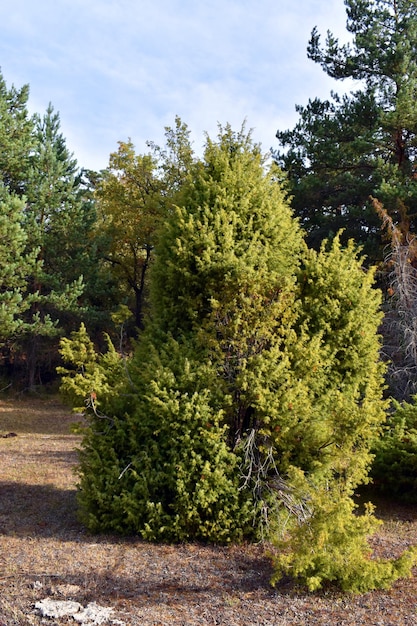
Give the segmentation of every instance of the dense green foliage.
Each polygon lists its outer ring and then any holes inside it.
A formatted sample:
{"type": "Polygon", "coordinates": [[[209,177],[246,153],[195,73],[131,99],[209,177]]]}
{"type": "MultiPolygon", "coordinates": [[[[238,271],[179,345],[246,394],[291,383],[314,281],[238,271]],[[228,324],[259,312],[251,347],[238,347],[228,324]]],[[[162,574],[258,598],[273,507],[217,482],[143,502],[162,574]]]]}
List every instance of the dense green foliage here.
{"type": "Polygon", "coordinates": [[[372,272],[365,274],[352,242],[343,250],[337,237],[328,252],[323,245],[320,252],[308,251],[300,273],[299,289],[300,315],[298,321],[298,331],[306,335],[305,348],[295,353],[298,357],[297,383],[284,394],[291,411],[280,410],[278,434],[274,439],[274,448],[277,452],[280,475],[289,477],[279,485],[286,495],[282,503],[278,502],[277,529],[272,539],[277,551],[273,554],[274,584],[285,574],[300,578],[313,591],[326,582],[334,581],[345,590],[357,592],[388,586],[399,577],[409,573],[415,558],[413,550],[407,552],[397,561],[388,562],[370,561],[367,538],[379,526],[370,506],[364,515],[357,513],[353,498],[358,485],[367,483],[370,464],[372,437],[377,438],[385,414],[381,395],[382,370],[378,357],[379,342],[377,336],[379,295],[372,287],[372,272]]]}
{"type": "Polygon", "coordinates": [[[30,118],[27,108],[29,93],[29,86],[25,85],[20,90],[13,86],[9,89],[0,73],[0,180],[5,188],[12,194],[21,195],[26,191],[25,182],[29,166],[31,152],[35,144],[34,133],[34,121],[30,118]]]}
{"type": "Polygon", "coordinates": [[[225,428],[219,403],[207,385],[210,369],[184,356],[184,347],[173,340],[157,353],[147,351],[146,364],[141,366],[141,375],[131,413],[125,413],[122,418],[115,417],[104,434],[102,420],[94,419],[92,432],[87,433],[81,461],[80,501],[84,519],[91,529],[138,533],[146,539],[171,540],[201,539],[224,542],[242,537],[242,524],[247,523],[247,505],[238,488],[237,456],[227,448],[224,434],[225,428]]]}
{"type": "Polygon", "coordinates": [[[122,357],[115,349],[109,337],[107,336],[107,349],[104,355],[97,354],[93,343],[87,333],[85,325],[81,324],[80,330],[72,332],[71,338],[62,338],[60,345],[60,350],[65,362],[72,364],[70,369],[60,366],[57,372],[63,376],[63,382],[61,386],[62,397],[79,412],[84,412],[86,404],[96,411],[104,401],[107,406],[122,388],[124,383],[124,366],[122,357]],[[95,389],[100,389],[100,400],[98,401],[95,393],[95,389]]]}
{"type": "Polygon", "coordinates": [[[412,503],[417,502],[417,413],[416,404],[417,398],[413,397],[412,402],[399,403],[394,401],[392,413],[384,426],[382,437],[377,439],[373,448],[374,458],[371,471],[374,487],[379,492],[401,501],[412,503]]]}
{"type": "Polygon", "coordinates": [[[254,515],[244,490],[239,489],[238,453],[229,443],[242,435],[252,411],[248,390],[249,382],[256,379],[256,363],[260,349],[274,336],[268,324],[283,308],[279,295],[293,273],[302,239],[284,203],[282,191],[270,175],[265,176],[259,151],[243,133],[236,138],[228,128],[220,146],[208,141],[206,161],[195,165],[193,180],[181,194],[185,204],[170,215],[159,237],[151,287],[151,319],[129,367],[126,395],[128,406],[121,421],[107,405],[102,409],[115,422],[106,442],[93,431],[87,435],[86,454],[82,461],[81,502],[92,527],[129,529],[126,519],[134,519],[134,529],[145,537],[179,539],[190,537],[227,541],[249,532],[254,515]],[[100,473],[90,464],[98,449],[107,455],[100,460],[112,478],[106,479],[114,492],[109,491],[103,507],[100,498],[105,487],[96,485],[100,473]],[[122,490],[123,509],[115,509],[118,490],[122,490]],[[212,339],[223,330],[225,336],[218,348],[212,339]],[[146,474],[137,471],[146,458],[149,468],[146,474]],[[250,226],[254,221],[265,229],[262,233],[250,226]],[[123,459],[122,466],[113,462],[119,456],[123,459]],[[122,449],[116,445],[119,436],[123,442],[122,449]],[[241,308],[241,315],[231,319],[241,308]],[[128,468],[119,481],[124,466],[128,468]],[[272,244],[282,242],[278,249],[272,244]]]}
{"type": "Polygon", "coordinates": [[[26,358],[28,369],[28,385],[33,388],[38,373],[43,367],[44,359],[48,362],[57,354],[57,338],[74,327],[74,322],[79,323],[78,311],[85,284],[83,273],[93,260],[87,253],[86,239],[91,228],[91,219],[88,214],[90,206],[83,200],[77,164],[66,147],[65,140],[60,132],[59,116],[50,105],[43,118],[34,115],[34,146],[29,159],[29,165],[25,180],[25,229],[30,247],[38,249],[39,271],[30,277],[28,287],[31,292],[39,295],[35,304],[28,309],[28,316],[38,320],[38,327],[21,339],[20,347],[26,358]]]}
{"type": "Polygon", "coordinates": [[[9,194],[4,187],[0,185],[0,257],[2,261],[0,267],[0,345],[4,346],[7,342],[15,339],[24,329],[23,314],[30,304],[26,297],[27,286],[26,277],[34,271],[36,267],[37,249],[27,252],[27,235],[22,225],[24,217],[24,204],[18,197],[9,194]]]}
{"type": "Polygon", "coordinates": [[[356,489],[369,483],[369,471],[377,489],[410,500],[414,499],[417,437],[416,401],[390,404],[383,398],[385,366],[381,363],[379,328],[385,333],[384,353],[393,357],[390,393],[402,398],[415,387],[417,336],[415,328],[417,248],[413,238],[416,227],[416,154],[417,5],[410,0],[345,0],[351,44],[341,45],[329,32],[324,49],[314,29],[307,52],[332,78],[360,80],[357,92],[298,108],[301,119],[294,130],[277,133],[284,150],[274,156],[285,171],[269,166],[248,132],[220,126],[217,140],[207,138],[203,158],[195,158],[186,125],[177,117],[174,128],[167,128],[164,148],[149,142],[147,154],[136,154],[132,141],[121,142],[101,173],[80,171],[60,131],[59,115],[49,106],[44,116],[27,114],[28,87],[8,89],[0,76],[0,343],[4,375],[21,363],[28,387],[45,380],[58,363],[63,398],[84,415],[79,470],[79,515],[90,530],[134,534],[148,540],[176,541],[199,540],[225,543],[246,539],[268,539],[274,571],[272,585],[288,574],[314,590],[330,582],[347,591],[362,592],[391,585],[398,577],[409,575],[417,554],[412,548],[397,559],[382,561],[371,558],[368,538],[379,526],[370,503],[362,513],[355,504],[356,489]],[[390,258],[379,278],[387,287],[383,309],[371,262],[381,257],[381,219],[391,244],[390,258]]]}
{"type": "Polygon", "coordinates": [[[9,333],[2,333],[3,372],[31,388],[55,376],[54,366],[58,363],[58,338],[78,325],[86,311],[78,307],[89,276],[88,268],[94,266],[94,255],[88,237],[91,227],[91,205],[84,201],[80,175],[75,161],[69,153],[60,130],[59,116],[49,107],[43,118],[37,115],[30,117],[27,108],[29,92],[28,85],[19,90],[14,87],[8,89],[0,77],[0,173],[3,212],[9,206],[9,224],[2,223],[2,241],[8,241],[10,247],[2,256],[2,273],[10,273],[10,284],[19,275],[19,283],[11,298],[7,280],[4,284],[3,311],[5,316],[14,321],[9,333]]]}
{"type": "Polygon", "coordinates": [[[308,500],[309,509],[303,523],[294,524],[288,535],[283,540],[276,542],[276,552],[271,555],[275,570],[271,583],[275,586],[284,574],[297,578],[304,582],[310,591],[314,591],[329,583],[335,583],[345,592],[361,593],[380,588],[389,588],[398,578],[411,576],[411,570],[417,559],[417,550],[413,548],[407,549],[398,559],[386,560],[371,559],[372,554],[367,539],[378,527],[379,523],[372,513],[372,506],[368,505],[364,514],[360,515],[355,514],[352,499],[339,491],[336,485],[324,490],[312,490],[308,480],[305,476],[294,474],[294,483],[301,492],[308,490],[312,497],[308,500]]]}
{"type": "Polygon", "coordinates": [[[383,369],[379,361],[378,327],[380,298],[352,243],[344,250],[338,238],[318,252],[307,249],[297,222],[293,219],[274,168],[266,171],[259,149],[245,132],[233,133],[228,126],[220,131],[217,143],[208,139],[203,160],[194,163],[180,195],[181,203],[169,213],[158,234],[150,287],[150,315],[132,358],[123,363],[110,345],[109,357],[96,355],[84,329],[62,344],[63,357],[78,368],[62,370],[64,390],[87,396],[88,422],[81,451],[79,500],[82,518],[91,530],[137,533],[146,539],[175,541],[193,539],[226,542],[244,537],[265,536],[276,546],[274,585],[284,573],[301,579],[313,590],[327,581],[336,581],[346,590],[359,591],[386,586],[400,576],[408,574],[415,558],[412,550],[396,561],[370,562],[367,537],[378,525],[370,510],[358,516],[352,499],[357,486],[366,482],[371,459],[370,448],[384,422],[383,369]]]}
{"type": "Polygon", "coordinates": [[[417,90],[417,14],[415,0],[345,0],[348,30],[351,42],[343,45],[329,32],[323,48],[315,28],[307,50],[309,58],[320,64],[326,73],[337,80],[349,78],[357,81],[358,89],[349,95],[339,96],[335,93],[327,102],[312,98],[306,106],[296,107],[301,117],[293,130],[278,131],[277,136],[284,150],[276,153],[276,159],[288,173],[295,212],[309,233],[309,240],[318,247],[323,238],[334,235],[340,228],[346,228],[346,238],[352,237],[364,245],[371,258],[378,259],[382,254],[380,224],[369,197],[376,197],[400,225],[404,235],[416,229],[417,186],[415,176],[415,164],[417,141],[417,121],[415,105],[417,90]]]}

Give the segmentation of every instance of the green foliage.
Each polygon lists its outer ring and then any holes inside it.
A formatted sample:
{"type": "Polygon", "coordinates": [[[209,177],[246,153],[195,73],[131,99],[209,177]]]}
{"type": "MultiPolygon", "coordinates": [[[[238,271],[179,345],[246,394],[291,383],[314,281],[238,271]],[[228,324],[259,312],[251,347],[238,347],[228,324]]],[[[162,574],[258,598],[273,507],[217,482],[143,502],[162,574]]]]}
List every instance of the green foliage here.
{"type": "Polygon", "coordinates": [[[154,244],[155,231],[161,215],[162,187],[155,174],[156,164],[151,155],[135,155],[133,143],[119,142],[119,150],[111,155],[109,165],[96,189],[96,198],[98,210],[98,219],[96,228],[102,241],[105,259],[115,279],[120,285],[121,298],[133,294],[133,309],[137,327],[143,327],[143,312],[145,293],[145,281],[154,244]]]}
{"type": "Polygon", "coordinates": [[[415,503],[417,499],[417,413],[416,404],[417,398],[415,395],[410,403],[406,402],[400,403],[393,401],[393,410],[384,427],[382,436],[376,440],[372,451],[375,456],[370,473],[373,480],[373,487],[382,493],[402,501],[415,503]]]}
{"type": "MultiPolygon", "coordinates": [[[[180,205],[165,223],[152,275],[152,315],[160,327],[175,334],[197,332],[211,319],[223,314],[227,317],[241,310],[243,316],[247,307],[256,306],[258,314],[263,305],[254,303],[258,297],[265,301],[277,299],[280,291],[291,281],[294,268],[298,261],[302,238],[301,231],[293,220],[282,191],[276,181],[277,171],[265,172],[259,146],[254,146],[249,135],[243,130],[235,135],[229,127],[220,130],[218,144],[208,139],[203,162],[197,163],[192,172],[192,179],[184,186],[180,205]]],[[[217,330],[224,323],[218,319],[217,330]]],[[[273,319],[273,311],[267,317],[273,319]]]]}
{"type": "Polygon", "coordinates": [[[269,445],[274,459],[273,469],[260,494],[271,510],[269,538],[279,551],[273,555],[274,584],[285,574],[298,578],[312,590],[332,580],[348,591],[362,591],[387,585],[410,570],[414,560],[406,555],[397,562],[370,561],[367,537],[378,527],[370,509],[365,517],[357,517],[352,497],[357,486],[366,482],[372,458],[371,443],[378,437],[385,415],[382,394],[384,368],[379,361],[380,344],[377,333],[380,318],[380,294],[372,288],[374,273],[363,271],[362,260],[351,241],[345,249],[337,236],[329,247],[323,244],[320,251],[305,250],[297,274],[295,297],[297,315],[292,322],[293,336],[289,336],[279,358],[263,380],[263,392],[259,394],[257,413],[261,425],[259,447],[269,445]]]}
{"type": "Polygon", "coordinates": [[[376,560],[371,558],[372,554],[367,539],[376,529],[380,523],[372,514],[373,506],[368,504],[364,515],[354,514],[354,504],[348,493],[340,490],[338,484],[329,480],[329,487],[319,487],[312,485],[310,479],[299,471],[293,470],[293,489],[309,494],[308,504],[308,513],[305,520],[289,519],[287,515],[282,534],[274,541],[276,550],[271,557],[274,565],[273,586],[286,574],[303,582],[310,591],[314,591],[329,583],[335,583],[345,592],[363,593],[371,590],[390,587],[398,578],[411,576],[411,569],[417,562],[417,548],[412,548],[404,552],[397,560],[376,560]]]}
{"type": "Polygon", "coordinates": [[[175,127],[165,127],[165,146],[161,147],[150,141],[147,142],[153,156],[158,165],[159,175],[159,179],[163,181],[167,203],[169,204],[171,198],[181,193],[183,185],[186,180],[195,161],[195,158],[190,139],[190,132],[187,125],[183,122],[179,116],[175,116],[175,127]]]}
{"type": "Polygon", "coordinates": [[[50,363],[58,364],[58,338],[73,329],[87,313],[86,298],[82,304],[81,299],[91,275],[91,269],[94,264],[94,248],[89,237],[94,216],[89,202],[85,201],[77,163],[67,149],[65,140],[60,131],[60,118],[50,104],[44,116],[34,115],[33,145],[24,179],[25,193],[25,219],[24,224],[28,245],[38,251],[38,270],[27,277],[28,293],[39,295],[28,309],[25,316],[26,321],[36,320],[31,329],[19,342],[20,358],[26,369],[25,377],[29,387],[33,387],[42,370],[50,368],[50,363]]]}
{"type": "Polygon", "coordinates": [[[178,541],[196,539],[224,542],[240,539],[243,533],[242,526],[248,525],[250,505],[245,495],[239,491],[238,458],[227,446],[222,415],[216,396],[206,384],[215,375],[207,364],[201,364],[189,358],[185,347],[170,339],[158,353],[152,346],[144,345],[135,356],[136,364],[140,369],[140,379],[136,377],[135,397],[128,412],[108,417],[108,426],[103,428],[103,419],[93,416],[90,429],[86,434],[81,455],[79,500],[83,519],[89,528],[94,530],[136,533],[149,540],[178,541]]]}
{"type": "Polygon", "coordinates": [[[10,266],[10,276],[19,276],[19,286],[13,292],[3,283],[3,320],[2,339],[8,347],[4,350],[10,372],[13,365],[15,375],[31,387],[41,379],[41,371],[49,370],[49,377],[58,358],[57,337],[78,325],[81,317],[86,312],[80,301],[92,266],[96,265],[92,254],[94,247],[88,239],[92,221],[91,203],[85,202],[76,162],[68,152],[60,128],[59,116],[50,104],[44,118],[36,114],[30,119],[27,107],[29,87],[7,89],[4,80],[0,75],[0,174],[2,201],[5,193],[10,195],[3,205],[3,213],[7,203],[14,214],[7,226],[1,224],[3,237],[12,244],[4,256],[4,264],[10,266]]]}
{"type": "Polygon", "coordinates": [[[29,166],[30,156],[34,147],[34,139],[33,134],[34,124],[28,113],[27,104],[29,96],[29,86],[25,85],[19,89],[13,86],[9,89],[0,73],[0,181],[9,192],[21,196],[25,191],[25,183],[29,166]]]}
{"type": "Polygon", "coordinates": [[[277,137],[283,150],[275,153],[276,161],[288,175],[292,208],[307,232],[309,244],[318,249],[324,239],[332,237],[344,228],[344,244],[352,237],[357,243],[364,245],[367,253],[373,259],[380,257],[380,221],[372,207],[369,197],[381,183],[383,174],[378,170],[378,160],[371,150],[379,131],[378,110],[373,94],[357,92],[353,95],[340,97],[335,94],[328,100],[311,99],[306,106],[297,106],[299,121],[293,130],[277,131],[277,137]]]}
{"type": "Polygon", "coordinates": [[[359,592],[388,587],[399,577],[408,576],[416,560],[415,550],[406,551],[398,560],[373,560],[367,539],[378,528],[378,522],[372,514],[372,507],[368,506],[365,515],[357,515],[353,498],[355,489],[368,481],[368,474],[372,459],[372,442],[377,440],[384,420],[386,405],[381,398],[384,369],[378,358],[380,344],[377,331],[381,318],[379,293],[372,288],[373,272],[363,272],[361,259],[352,243],[343,249],[337,236],[328,250],[323,244],[319,253],[308,250],[299,269],[299,306],[298,331],[307,335],[305,350],[296,345],[294,353],[298,383],[295,395],[289,394],[286,399],[290,404],[292,419],[281,420],[274,442],[274,448],[278,453],[277,467],[286,479],[280,486],[287,494],[277,506],[278,516],[271,539],[277,550],[273,555],[274,585],[284,575],[290,575],[306,584],[311,591],[333,581],[345,591],[359,592]]]}
{"type": "Polygon", "coordinates": [[[39,248],[39,254],[43,264],[42,272],[36,279],[45,295],[51,292],[61,293],[65,286],[72,284],[83,276],[88,280],[91,265],[94,261],[94,248],[91,244],[91,230],[95,215],[92,205],[85,199],[81,175],[76,161],[67,148],[65,139],[60,131],[60,117],[50,104],[44,116],[34,115],[35,128],[34,132],[35,146],[30,159],[30,166],[26,181],[26,228],[31,244],[39,248]]]}
{"type": "Polygon", "coordinates": [[[373,259],[381,259],[383,242],[379,220],[370,201],[370,195],[381,201],[404,233],[416,230],[417,185],[414,173],[417,145],[415,100],[417,92],[417,67],[415,51],[417,44],[417,16],[415,0],[346,0],[347,27],[352,43],[342,45],[329,31],[323,46],[317,30],[313,30],[307,51],[310,59],[319,64],[328,75],[337,80],[351,78],[357,81],[357,90],[340,98],[335,92],[327,102],[312,98],[306,106],[297,107],[300,117],[295,129],[276,133],[283,150],[276,154],[277,161],[288,174],[295,212],[308,231],[310,241],[318,248],[322,239],[333,236],[340,228],[346,228],[346,240],[351,237],[365,246],[366,253],[373,259]]]}
{"type": "Polygon", "coordinates": [[[245,134],[235,135],[227,128],[218,145],[208,141],[206,160],[193,168],[194,183],[182,190],[183,206],[169,216],[159,240],[152,276],[152,318],[128,367],[131,386],[127,385],[124,395],[133,397],[131,407],[114,414],[103,404],[102,409],[111,419],[113,425],[103,441],[102,424],[86,438],[82,460],[80,499],[84,517],[91,528],[136,531],[144,537],[177,540],[191,537],[224,542],[252,532],[253,506],[239,480],[239,454],[232,444],[248,425],[241,421],[238,434],[232,418],[251,410],[244,398],[236,413],[237,394],[255,378],[257,372],[245,362],[255,362],[260,348],[271,340],[275,314],[285,308],[279,292],[288,287],[301,244],[301,235],[284,203],[283,195],[272,174],[265,174],[259,151],[245,134]],[[219,350],[213,340],[216,333],[225,334],[219,350]],[[232,362],[233,369],[225,382],[225,370],[232,362]],[[98,455],[100,469],[89,466],[98,455]],[[235,345],[234,354],[226,353],[232,341],[235,345]],[[245,381],[243,371],[252,370],[250,378],[245,381]],[[258,235],[257,230],[261,225],[265,232],[258,235]]]}
{"type": "Polygon", "coordinates": [[[329,250],[323,246],[320,252],[306,251],[299,269],[295,295],[297,306],[297,316],[292,323],[293,335],[286,341],[285,360],[278,354],[271,370],[264,378],[259,410],[262,433],[272,442],[281,476],[285,476],[290,466],[295,466],[309,472],[317,479],[322,475],[327,481],[329,468],[343,476],[343,480],[353,487],[365,480],[370,459],[369,454],[370,441],[376,437],[385,414],[381,393],[383,382],[383,368],[379,362],[379,343],[376,331],[381,317],[379,311],[380,296],[372,287],[372,272],[365,273],[352,243],[344,250],[336,237],[329,250]]]}
{"type": "MultiPolygon", "coordinates": [[[[40,308],[48,299],[37,290],[31,289],[27,278],[39,275],[43,269],[43,263],[39,256],[39,248],[29,245],[29,238],[25,225],[25,206],[23,201],[14,195],[10,195],[6,188],[1,185],[0,190],[0,231],[1,235],[0,250],[1,263],[0,268],[0,283],[1,287],[0,302],[0,342],[5,346],[15,345],[32,335],[51,337],[57,334],[56,322],[48,314],[40,316],[40,308]]],[[[51,301],[65,309],[70,301],[70,295],[66,289],[59,299],[58,294],[52,294],[51,301]]]]}
{"type": "Polygon", "coordinates": [[[64,362],[70,364],[70,368],[62,366],[56,368],[61,377],[61,385],[60,390],[64,399],[73,406],[75,411],[82,412],[89,406],[95,413],[104,403],[107,408],[112,404],[113,398],[117,398],[118,391],[123,387],[126,376],[123,360],[114,347],[109,337],[107,335],[107,351],[103,354],[98,354],[88,334],[85,326],[82,322],[79,331],[73,331],[70,338],[62,338],[60,344],[60,353],[64,362]]]}
{"type": "Polygon", "coordinates": [[[27,298],[27,284],[26,279],[28,274],[33,272],[37,266],[37,249],[27,253],[27,236],[22,225],[23,221],[24,203],[15,196],[10,195],[4,187],[0,185],[0,319],[0,343],[4,345],[8,340],[13,339],[26,330],[23,320],[23,313],[30,307],[30,302],[27,298]]]}
{"type": "MultiPolygon", "coordinates": [[[[91,405],[81,454],[79,498],[82,516],[89,529],[139,534],[146,539],[174,541],[197,539],[223,542],[265,534],[280,552],[274,556],[274,583],[285,573],[301,579],[312,589],[332,580],[348,590],[364,590],[384,586],[408,572],[415,558],[407,554],[397,561],[370,561],[367,537],[378,526],[370,508],[365,516],[357,517],[352,497],[356,488],[367,480],[371,445],[378,436],[384,418],[383,369],[379,362],[380,295],[373,287],[373,271],[363,271],[363,260],[351,242],[344,249],[338,237],[317,252],[306,249],[298,223],[293,219],[279,182],[279,171],[266,169],[258,147],[243,129],[237,134],[228,127],[221,129],[216,143],[208,139],[203,160],[194,164],[178,198],[182,202],[168,214],[158,235],[155,259],[151,272],[150,318],[131,359],[127,361],[122,386],[96,391],[100,410],[91,405]]],[[[65,344],[69,359],[83,368],[85,359],[92,362],[91,372],[98,369],[83,328],[78,343],[65,344]]],[[[72,383],[84,393],[83,382],[73,377],[72,383]]]]}
{"type": "Polygon", "coordinates": [[[159,226],[171,209],[173,201],[180,190],[193,161],[193,155],[188,137],[189,132],[184,124],[177,117],[175,129],[166,128],[166,148],[162,149],[151,142],[147,142],[151,151],[146,155],[135,154],[135,148],[132,142],[119,142],[119,149],[110,155],[108,168],[103,171],[95,190],[98,218],[95,230],[100,246],[107,271],[118,285],[120,299],[127,302],[133,313],[136,329],[143,329],[147,303],[148,281],[148,271],[152,261],[159,226]]]}
{"type": "Polygon", "coordinates": [[[228,127],[222,129],[217,143],[208,140],[204,160],[195,167],[192,181],[182,192],[183,203],[166,223],[161,235],[152,276],[152,322],[160,331],[169,332],[178,337],[192,337],[194,344],[214,363],[225,392],[233,398],[231,404],[224,407],[232,445],[257,423],[256,407],[261,403],[268,375],[276,366],[287,380],[292,373],[284,374],[285,360],[282,347],[285,336],[291,334],[291,325],[294,318],[294,277],[302,245],[302,235],[285,201],[284,193],[277,182],[278,172],[265,170],[259,149],[243,129],[235,134],[228,127]]]}

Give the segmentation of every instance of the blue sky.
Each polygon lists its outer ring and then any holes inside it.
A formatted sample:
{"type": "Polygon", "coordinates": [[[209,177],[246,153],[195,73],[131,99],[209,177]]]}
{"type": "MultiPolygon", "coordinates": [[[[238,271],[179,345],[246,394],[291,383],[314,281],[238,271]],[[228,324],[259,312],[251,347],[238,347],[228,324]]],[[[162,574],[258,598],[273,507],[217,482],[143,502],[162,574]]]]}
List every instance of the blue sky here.
{"type": "Polygon", "coordinates": [[[0,7],[0,67],[7,86],[30,84],[30,111],[43,114],[50,102],[60,114],[62,131],[80,166],[98,170],[107,166],[109,154],[117,149],[117,142],[132,139],[138,153],[146,152],[146,139],[164,144],[164,126],[173,126],[176,114],[188,124],[196,153],[201,151],[205,131],[215,137],[218,123],[229,123],[237,130],[245,119],[265,151],[276,146],[275,131],[292,127],[296,121],[295,104],[306,104],[310,97],[327,97],[332,88],[342,94],[349,86],[330,80],[317,65],[307,59],[306,48],[312,28],[317,25],[324,38],[328,28],[344,42],[347,38],[344,0],[13,0],[0,7]]]}

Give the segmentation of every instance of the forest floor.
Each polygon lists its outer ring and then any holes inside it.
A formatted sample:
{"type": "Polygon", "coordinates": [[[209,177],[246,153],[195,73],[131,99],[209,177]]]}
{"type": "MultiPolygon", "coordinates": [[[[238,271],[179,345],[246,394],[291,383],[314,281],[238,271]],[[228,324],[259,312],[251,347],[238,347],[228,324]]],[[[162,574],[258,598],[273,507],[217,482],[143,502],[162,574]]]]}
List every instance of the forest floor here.
{"type": "MultiPolygon", "coordinates": [[[[255,626],[348,625],[397,626],[417,624],[417,576],[397,582],[392,589],[355,596],[342,594],[330,589],[312,594],[288,581],[272,589],[269,584],[271,565],[262,545],[244,545],[223,547],[194,544],[168,545],[153,545],[134,538],[90,535],[78,522],[76,514],[76,478],[73,470],[77,460],[76,448],[80,440],[69,428],[76,419],[56,398],[0,399],[0,626],[21,626],[78,624],[107,624],[116,626],[199,625],[255,626]],[[84,608],[91,603],[114,609],[110,615],[84,623],[79,613],[64,617],[44,617],[35,605],[47,598],[61,603],[72,600],[84,608]]],[[[417,507],[389,506],[385,503],[376,510],[385,523],[371,544],[379,556],[396,556],[406,547],[417,542],[417,507]]]]}

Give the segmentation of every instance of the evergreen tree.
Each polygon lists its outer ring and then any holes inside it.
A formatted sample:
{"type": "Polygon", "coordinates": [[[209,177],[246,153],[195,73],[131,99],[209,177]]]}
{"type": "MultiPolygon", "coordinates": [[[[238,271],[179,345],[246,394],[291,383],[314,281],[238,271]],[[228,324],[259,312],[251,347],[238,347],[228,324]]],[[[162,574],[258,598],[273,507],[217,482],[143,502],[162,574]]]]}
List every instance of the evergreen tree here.
{"type": "Polygon", "coordinates": [[[243,129],[237,133],[221,128],[217,142],[208,139],[203,160],[195,163],[180,196],[182,203],[169,214],[159,235],[151,277],[150,318],[133,357],[123,375],[124,381],[111,395],[107,385],[115,369],[101,367],[102,357],[90,356],[86,339],[78,337],[63,346],[69,361],[88,370],[87,382],[76,384],[77,371],[66,370],[63,385],[68,389],[89,389],[91,420],[85,434],[80,466],[80,501],[83,519],[93,530],[136,532],[146,539],[228,541],[264,531],[282,552],[273,557],[276,581],[285,573],[301,578],[313,590],[327,580],[339,582],[344,589],[363,590],[386,585],[410,571],[415,554],[411,551],[395,562],[370,562],[366,537],[378,525],[370,509],[362,516],[354,514],[353,490],[366,480],[371,459],[370,450],[384,420],[383,381],[377,333],[380,299],[373,287],[373,272],[365,272],[352,242],[345,250],[338,239],[317,253],[306,248],[297,221],[292,218],[276,169],[266,170],[259,149],[243,129]]]}
{"type": "Polygon", "coordinates": [[[24,203],[18,198],[9,194],[5,186],[0,186],[0,305],[0,345],[3,349],[3,356],[6,356],[4,348],[10,345],[24,330],[23,314],[30,306],[30,299],[27,293],[27,275],[33,273],[37,266],[37,249],[27,252],[27,236],[22,225],[24,217],[24,203]]]}
{"type": "Polygon", "coordinates": [[[320,251],[308,250],[303,258],[297,281],[297,300],[300,312],[294,328],[301,340],[289,348],[292,378],[287,388],[274,389],[274,398],[270,431],[279,477],[276,484],[284,496],[277,503],[277,519],[281,520],[273,537],[277,550],[273,557],[274,569],[273,584],[285,574],[302,579],[312,591],[327,581],[335,581],[344,590],[360,592],[389,585],[400,576],[409,575],[414,557],[414,551],[407,552],[395,562],[369,561],[370,549],[366,539],[379,527],[370,504],[362,516],[355,511],[354,494],[358,486],[367,483],[372,459],[371,449],[380,432],[385,417],[382,396],[384,367],[379,360],[380,345],[377,330],[381,318],[379,292],[373,289],[373,271],[363,271],[363,259],[357,253],[352,240],[345,249],[341,247],[339,237],[335,237],[329,249],[323,243],[320,251]]]}
{"type": "Polygon", "coordinates": [[[43,118],[35,116],[35,141],[25,182],[25,229],[28,235],[28,245],[38,250],[39,270],[29,278],[28,289],[38,296],[26,316],[38,322],[21,342],[21,349],[26,355],[29,387],[34,387],[36,377],[45,362],[49,375],[52,369],[49,362],[57,359],[57,339],[66,326],[68,331],[75,327],[74,318],[80,320],[79,304],[85,285],[83,272],[87,273],[94,261],[94,244],[91,239],[91,229],[94,216],[91,203],[85,202],[76,160],[70,154],[60,130],[59,116],[50,104],[43,118]]]}
{"type": "Polygon", "coordinates": [[[307,106],[297,108],[301,118],[292,131],[278,131],[277,136],[284,151],[276,153],[276,159],[288,173],[295,212],[309,233],[310,241],[319,247],[320,241],[344,227],[346,240],[350,237],[365,245],[365,250],[375,259],[381,258],[381,244],[380,221],[372,206],[371,195],[379,199],[405,235],[416,230],[417,188],[414,171],[417,145],[417,117],[414,104],[417,92],[417,8],[414,0],[345,0],[348,32],[353,36],[351,43],[343,45],[329,32],[323,48],[318,33],[314,28],[308,48],[308,57],[320,65],[327,74],[338,81],[349,78],[359,81],[359,91],[340,97],[335,94],[328,101],[310,100],[307,106]]]}
{"type": "Polygon", "coordinates": [[[105,303],[108,309],[108,283],[101,269],[97,253],[97,244],[92,229],[96,217],[88,180],[78,169],[76,161],[67,149],[65,140],[61,133],[59,116],[50,104],[44,116],[29,116],[27,106],[29,87],[25,86],[19,90],[13,87],[9,89],[0,75],[0,180],[3,194],[9,194],[2,207],[14,205],[18,211],[19,202],[25,204],[18,222],[26,249],[22,250],[22,270],[20,274],[26,281],[19,286],[21,296],[25,302],[19,309],[20,320],[18,336],[13,335],[13,351],[7,356],[14,365],[15,378],[24,376],[31,388],[35,383],[35,378],[43,367],[49,377],[53,376],[58,354],[57,338],[64,332],[69,332],[78,325],[81,319],[88,319],[97,323],[97,308],[105,303]],[[30,266],[23,262],[23,256],[38,260],[30,266]]]}
{"type": "Polygon", "coordinates": [[[79,276],[88,270],[88,249],[91,242],[91,231],[95,216],[91,202],[86,203],[82,175],[75,159],[70,153],[60,129],[60,120],[59,115],[50,104],[43,118],[35,114],[35,136],[36,146],[31,156],[26,195],[27,205],[27,227],[33,245],[39,246],[43,264],[44,277],[42,281],[48,289],[58,290],[62,285],[78,280],[79,276]]]}
{"type": "Polygon", "coordinates": [[[417,396],[413,396],[410,402],[403,402],[393,401],[391,414],[384,427],[382,436],[375,441],[372,451],[374,455],[371,472],[373,490],[382,494],[386,497],[399,501],[416,504],[417,500],[417,396]]]}
{"type": "MultiPolygon", "coordinates": [[[[205,161],[194,164],[190,181],[181,194],[183,204],[168,215],[158,241],[151,283],[151,316],[129,369],[129,379],[126,383],[126,406],[115,408],[120,396],[100,405],[100,413],[111,419],[103,433],[103,420],[94,415],[85,439],[81,461],[81,486],[80,499],[84,518],[92,528],[134,531],[147,538],[178,539],[195,538],[229,541],[251,531],[254,513],[248,491],[240,489],[239,470],[240,453],[234,444],[249,426],[251,394],[244,392],[258,355],[274,333],[268,324],[285,308],[280,289],[290,296],[290,287],[302,239],[273,175],[266,175],[259,150],[244,132],[236,135],[228,127],[219,140],[220,145],[208,140],[205,161]],[[212,339],[223,330],[225,336],[218,349],[212,339]],[[258,323],[257,316],[264,309],[265,313],[258,323]]],[[[100,389],[96,389],[97,401],[101,401],[100,389]]]]}
{"type": "Polygon", "coordinates": [[[264,356],[276,336],[281,336],[286,326],[291,328],[295,269],[299,263],[302,235],[287,206],[274,169],[266,175],[260,150],[243,130],[236,135],[228,126],[219,136],[218,143],[208,139],[203,163],[197,164],[192,181],[183,191],[182,202],[165,226],[152,275],[151,296],[153,320],[158,329],[177,338],[192,336],[199,346],[209,346],[221,380],[225,380],[227,393],[231,393],[233,399],[229,424],[232,440],[237,441],[244,431],[252,426],[254,415],[253,403],[262,383],[256,370],[260,353],[264,356]]]}
{"type": "Polygon", "coordinates": [[[29,94],[29,85],[24,85],[20,90],[13,86],[9,89],[0,73],[0,181],[9,192],[21,196],[26,190],[25,184],[31,153],[34,147],[34,139],[33,132],[34,126],[33,119],[29,116],[27,105],[29,94]]]}

